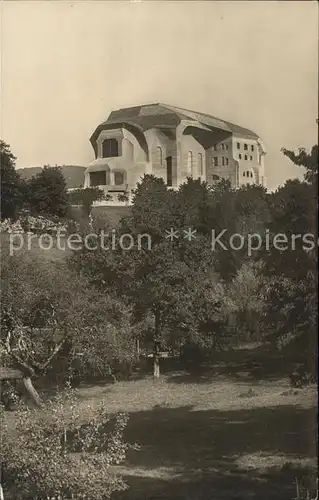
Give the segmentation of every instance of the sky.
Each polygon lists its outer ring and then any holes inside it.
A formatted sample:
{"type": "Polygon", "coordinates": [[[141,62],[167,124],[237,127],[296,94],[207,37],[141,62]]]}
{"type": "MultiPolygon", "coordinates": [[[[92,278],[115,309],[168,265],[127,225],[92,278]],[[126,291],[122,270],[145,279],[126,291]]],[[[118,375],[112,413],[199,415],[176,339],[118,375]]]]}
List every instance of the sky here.
{"type": "Polygon", "coordinates": [[[161,102],[211,114],[253,130],[263,139],[267,152],[265,162],[269,188],[275,188],[289,178],[300,177],[304,173],[281,154],[280,148],[310,147],[317,142],[318,94],[318,9],[316,1],[231,1],[227,2],[141,1],[1,1],[1,89],[0,134],[17,158],[17,167],[63,164],[88,165],[95,157],[88,139],[98,124],[106,119],[112,110],[146,103],[161,102]]]}

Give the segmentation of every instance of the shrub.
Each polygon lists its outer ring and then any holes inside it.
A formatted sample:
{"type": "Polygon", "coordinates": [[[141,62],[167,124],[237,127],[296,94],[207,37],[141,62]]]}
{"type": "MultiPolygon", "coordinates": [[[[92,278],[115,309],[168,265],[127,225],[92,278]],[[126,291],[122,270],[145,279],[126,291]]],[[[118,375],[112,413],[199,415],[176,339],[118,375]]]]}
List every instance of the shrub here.
{"type": "Polygon", "coordinates": [[[302,364],[302,365],[297,366],[293,373],[292,372],[289,376],[290,382],[290,386],[294,388],[301,388],[306,386],[312,384],[316,383],[315,377],[308,371],[306,366],[302,364]]]}
{"type": "Polygon", "coordinates": [[[62,217],[66,215],[68,208],[68,196],[66,182],[60,167],[53,167],[45,166],[41,171],[26,182],[25,193],[25,200],[28,207],[32,213],[37,215],[42,214],[50,214],[50,215],[62,217]]]}
{"type": "Polygon", "coordinates": [[[42,499],[60,496],[61,500],[72,498],[86,498],[86,500],[102,500],[110,498],[113,492],[127,489],[127,487],[122,478],[111,473],[110,465],[120,463],[125,457],[127,445],[123,442],[123,434],[128,418],[126,414],[109,415],[104,405],[94,409],[89,403],[86,409],[87,421],[83,422],[83,412],[78,411],[74,392],[69,389],[64,393],[60,393],[40,411],[21,407],[17,412],[14,432],[8,427],[5,416],[3,420],[2,453],[4,490],[16,500],[42,499]]]}

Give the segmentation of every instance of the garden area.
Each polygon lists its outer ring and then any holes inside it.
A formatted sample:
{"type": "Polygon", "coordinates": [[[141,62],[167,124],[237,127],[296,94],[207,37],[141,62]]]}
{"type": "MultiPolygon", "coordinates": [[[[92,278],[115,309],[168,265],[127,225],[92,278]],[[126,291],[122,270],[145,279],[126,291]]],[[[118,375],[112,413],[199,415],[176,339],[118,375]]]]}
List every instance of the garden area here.
{"type": "Polygon", "coordinates": [[[47,167],[30,180],[21,179],[15,169],[15,159],[8,145],[1,141],[1,347],[1,500],[106,500],[213,500],[239,499],[304,500],[317,498],[316,399],[317,369],[317,248],[301,235],[316,235],[318,150],[315,145],[310,153],[282,150],[287,157],[306,168],[305,181],[291,180],[272,194],[260,186],[243,186],[235,191],[225,180],[211,187],[191,178],[176,191],[169,190],[162,179],[145,175],[136,188],[133,205],[115,227],[91,211],[99,193],[78,191],[78,201],[83,207],[80,220],[72,218],[71,201],[59,167],[47,167]],[[281,232],[295,243],[286,249],[267,244],[281,232]],[[227,229],[223,244],[212,248],[212,228],[217,234],[227,229]],[[61,245],[60,234],[64,243],[72,238],[85,243],[76,249],[61,245]],[[232,248],[227,234],[240,234],[241,248],[232,248]],[[116,232],[117,238],[106,246],[99,243],[102,229],[108,238],[116,232]],[[135,243],[129,250],[122,243],[128,234],[135,243]],[[173,227],[176,237],[168,237],[173,227]]]}

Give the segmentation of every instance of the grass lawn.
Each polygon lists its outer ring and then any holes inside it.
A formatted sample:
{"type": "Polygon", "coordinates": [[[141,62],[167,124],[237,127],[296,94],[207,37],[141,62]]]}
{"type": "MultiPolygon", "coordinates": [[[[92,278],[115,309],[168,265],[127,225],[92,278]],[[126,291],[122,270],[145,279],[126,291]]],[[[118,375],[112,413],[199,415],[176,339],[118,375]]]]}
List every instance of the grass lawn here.
{"type": "Polygon", "coordinates": [[[293,499],[296,494],[295,478],[300,476],[304,484],[311,482],[311,487],[315,486],[313,475],[316,469],[315,431],[316,427],[316,390],[312,387],[300,390],[291,390],[287,380],[257,381],[234,380],[221,374],[206,382],[186,382],[182,373],[174,377],[164,376],[156,383],[150,378],[128,382],[120,382],[112,386],[83,387],[79,391],[81,410],[85,419],[88,399],[97,404],[102,400],[106,400],[111,412],[123,410],[130,414],[130,421],[126,433],[126,440],[139,445],[139,449],[129,451],[126,463],[114,468],[127,479],[130,488],[127,492],[115,495],[116,500],[150,500],[161,499],[178,500],[293,499]]]}
{"type": "Polygon", "coordinates": [[[101,385],[81,386],[78,390],[78,410],[85,422],[101,401],[105,401],[110,412],[126,411],[130,417],[125,437],[127,442],[138,445],[128,451],[126,462],[112,469],[123,476],[130,487],[127,491],[113,495],[115,500],[286,500],[293,500],[296,496],[296,479],[301,480],[301,486],[305,488],[298,500],[306,500],[306,487],[310,490],[310,498],[314,499],[317,473],[316,444],[316,418],[317,396],[316,388],[312,386],[302,389],[291,389],[286,374],[291,372],[287,359],[256,348],[252,350],[226,352],[209,368],[191,375],[162,363],[163,375],[157,382],[150,376],[130,381],[120,381],[113,385],[101,385]],[[247,361],[263,359],[264,373],[247,371],[247,361]]]}

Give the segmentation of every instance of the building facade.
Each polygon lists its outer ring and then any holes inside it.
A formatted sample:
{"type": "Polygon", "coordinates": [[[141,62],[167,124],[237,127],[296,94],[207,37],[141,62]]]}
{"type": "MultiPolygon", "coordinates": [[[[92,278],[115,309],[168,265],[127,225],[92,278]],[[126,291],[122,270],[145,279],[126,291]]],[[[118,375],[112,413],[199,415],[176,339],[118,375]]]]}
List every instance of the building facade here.
{"type": "Polygon", "coordinates": [[[98,187],[106,193],[106,200],[97,204],[130,204],[132,191],[145,174],[152,174],[163,179],[169,188],[174,189],[186,181],[188,177],[199,178],[211,185],[223,179],[228,179],[235,188],[245,184],[258,184],[266,187],[264,164],[265,148],[259,136],[252,131],[206,114],[191,111],[164,104],[150,104],[112,111],[107,120],[99,125],[90,138],[95,154],[95,159],[86,170],[84,187],[98,187]]]}

